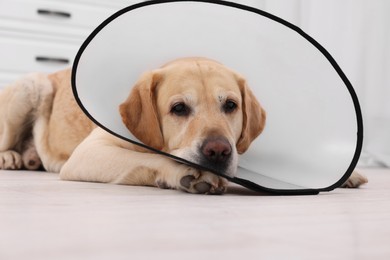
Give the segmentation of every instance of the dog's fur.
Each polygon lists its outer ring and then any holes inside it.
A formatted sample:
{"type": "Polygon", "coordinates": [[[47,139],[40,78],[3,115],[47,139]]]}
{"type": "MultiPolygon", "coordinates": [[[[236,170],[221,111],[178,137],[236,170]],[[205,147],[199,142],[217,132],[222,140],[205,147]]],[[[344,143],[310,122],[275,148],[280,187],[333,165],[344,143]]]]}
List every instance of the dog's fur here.
{"type": "MultiPolygon", "coordinates": [[[[168,158],[122,140],[95,126],[83,113],[74,100],[70,85],[70,69],[49,75],[34,74],[17,81],[0,92],[0,169],[37,169],[42,165],[47,171],[60,172],[61,179],[68,180],[102,182],[135,185],[144,185],[178,189],[193,193],[205,193],[220,194],[226,190],[227,182],[224,178],[176,162],[168,158]]],[[[223,172],[230,176],[234,176],[238,162],[238,154],[244,153],[252,142],[262,131],[265,124],[266,114],[241,76],[217,62],[201,58],[189,58],[177,60],[167,64],[161,68],[144,74],[135,85],[128,97],[120,106],[119,111],[126,126],[137,138],[149,146],[223,172]]],[[[368,181],[362,176],[354,173],[345,186],[356,187],[368,181]]]]}

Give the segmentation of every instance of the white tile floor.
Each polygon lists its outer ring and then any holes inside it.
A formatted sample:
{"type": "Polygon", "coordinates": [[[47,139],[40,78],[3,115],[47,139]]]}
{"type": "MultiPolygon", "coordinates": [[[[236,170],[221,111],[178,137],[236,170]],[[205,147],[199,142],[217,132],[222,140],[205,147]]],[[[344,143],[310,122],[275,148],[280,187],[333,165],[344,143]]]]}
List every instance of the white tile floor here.
{"type": "Polygon", "coordinates": [[[229,193],[222,196],[193,195],[171,190],[160,190],[156,188],[123,186],[104,184],[60,181],[57,175],[49,173],[0,171],[0,260],[17,259],[172,259],[323,259],[390,259],[390,170],[368,169],[360,171],[368,176],[370,182],[361,189],[340,189],[315,196],[275,196],[259,195],[235,188],[229,193]]]}

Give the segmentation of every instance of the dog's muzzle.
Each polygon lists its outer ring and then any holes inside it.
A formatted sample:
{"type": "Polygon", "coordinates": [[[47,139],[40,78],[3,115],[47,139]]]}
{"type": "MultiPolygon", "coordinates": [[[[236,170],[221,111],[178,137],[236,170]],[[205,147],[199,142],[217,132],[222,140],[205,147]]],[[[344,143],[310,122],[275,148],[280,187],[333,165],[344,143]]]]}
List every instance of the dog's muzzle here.
{"type": "Polygon", "coordinates": [[[207,167],[218,171],[219,172],[224,173],[229,166],[231,161],[232,155],[232,147],[228,140],[224,137],[219,136],[217,137],[210,137],[204,140],[200,148],[200,153],[202,156],[201,160],[201,164],[205,165],[207,167]]]}

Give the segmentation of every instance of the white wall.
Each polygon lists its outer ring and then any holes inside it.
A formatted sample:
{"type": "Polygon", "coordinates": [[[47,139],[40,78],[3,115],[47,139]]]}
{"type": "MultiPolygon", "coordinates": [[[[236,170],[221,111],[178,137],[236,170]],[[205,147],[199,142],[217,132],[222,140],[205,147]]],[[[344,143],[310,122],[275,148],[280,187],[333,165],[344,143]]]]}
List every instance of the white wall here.
{"type": "Polygon", "coordinates": [[[357,92],[362,108],[364,120],[364,143],[363,154],[359,165],[383,165],[390,166],[390,1],[386,0],[279,0],[241,0],[236,2],[252,6],[274,14],[298,26],[315,39],[329,51],[347,76],[357,92]]]}

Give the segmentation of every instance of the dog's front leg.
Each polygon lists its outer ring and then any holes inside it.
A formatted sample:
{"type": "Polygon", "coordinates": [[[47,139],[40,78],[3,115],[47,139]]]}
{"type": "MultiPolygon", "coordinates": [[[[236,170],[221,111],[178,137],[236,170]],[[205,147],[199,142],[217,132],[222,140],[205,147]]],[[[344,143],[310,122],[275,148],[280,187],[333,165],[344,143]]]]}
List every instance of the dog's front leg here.
{"type": "Polygon", "coordinates": [[[180,189],[192,193],[200,193],[221,194],[226,190],[227,184],[226,180],[208,172],[203,172],[183,164],[178,163],[162,155],[151,153],[137,151],[135,146],[111,135],[105,132],[101,129],[97,128],[78,146],[71,156],[69,160],[65,163],[60,172],[61,179],[68,180],[111,183],[131,185],[156,186],[162,188],[180,189]]]}

